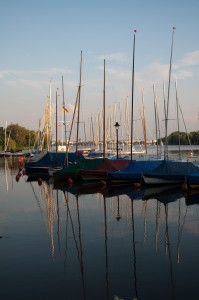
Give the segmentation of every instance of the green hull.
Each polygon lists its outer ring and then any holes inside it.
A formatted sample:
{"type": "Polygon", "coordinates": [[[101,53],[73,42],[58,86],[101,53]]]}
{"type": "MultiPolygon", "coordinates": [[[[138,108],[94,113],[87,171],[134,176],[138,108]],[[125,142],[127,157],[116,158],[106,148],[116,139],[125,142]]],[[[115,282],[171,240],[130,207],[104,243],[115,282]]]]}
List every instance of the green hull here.
{"type": "Polygon", "coordinates": [[[97,168],[103,163],[104,159],[103,158],[99,158],[97,159],[84,159],[86,160],[76,162],[71,164],[66,167],[62,168],[62,169],[57,171],[53,174],[54,180],[65,178],[69,178],[69,177],[73,178],[78,177],[78,174],[79,170],[93,169],[97,168]]]}

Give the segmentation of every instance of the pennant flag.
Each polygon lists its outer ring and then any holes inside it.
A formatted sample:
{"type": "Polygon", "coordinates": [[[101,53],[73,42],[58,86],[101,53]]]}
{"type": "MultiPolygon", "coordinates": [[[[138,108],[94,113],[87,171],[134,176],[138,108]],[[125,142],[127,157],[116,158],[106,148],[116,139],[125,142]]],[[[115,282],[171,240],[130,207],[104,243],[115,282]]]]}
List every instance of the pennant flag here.
{"type": "Polygon", "coordinates": [[[64,112],[69,112],[68,109],[63,106],[62,108],[64,112]]]}

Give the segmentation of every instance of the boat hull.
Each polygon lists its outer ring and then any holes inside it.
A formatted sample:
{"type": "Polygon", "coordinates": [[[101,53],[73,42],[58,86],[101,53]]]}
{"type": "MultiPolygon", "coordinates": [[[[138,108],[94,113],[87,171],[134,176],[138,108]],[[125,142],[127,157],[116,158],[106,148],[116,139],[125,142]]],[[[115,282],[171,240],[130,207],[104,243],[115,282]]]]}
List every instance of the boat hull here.
{"type": "Polygon", "coordinates": [[[173,178],[172,177],[168,178],[164,177],[160,177],[144,176],[143,174],[143,180],[146,185],[155,185],[172,184],[183,183],[184,181],[184,177],[179,177],[181,178],[177,177],[173,178]]]}

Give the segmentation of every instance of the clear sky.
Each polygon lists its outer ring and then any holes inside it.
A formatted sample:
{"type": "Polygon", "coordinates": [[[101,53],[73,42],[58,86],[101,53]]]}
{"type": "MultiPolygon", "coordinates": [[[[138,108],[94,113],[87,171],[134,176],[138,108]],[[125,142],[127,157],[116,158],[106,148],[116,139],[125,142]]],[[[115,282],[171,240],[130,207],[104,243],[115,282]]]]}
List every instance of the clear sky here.
{"type": "MultiPolygon", "coordinates": [[[[127,110],[127,99],[129,115],[131,111],[131,88],[133,52],[133,41],[134,29],[138,30],[135,37],[135,78],[134,101],[134,116],[137,126],[141,128],[139,112],[142,106],[142,97],[144,101],[148,129],[154,134],[154,101],[153,84],[155,84],[161,126],[163,127],[163,83],[167,91],[172,35],[172,28],[176,27],[174,36],[170,100],[169,105],[170,130],[176,130],[176,101],[175,82],[177,82],[177,92],[185,123],[188,131],[198,130],[199,103],[199,0],[184,1],[180,0],[56,0],[0,0],[0,35],[1,39],[0,54],[0,126],[5,126],[6,121],[10,123],[16,123],[27,128],[37,130],[40,118],[42,118],[45,109],[46,97],[49,92],[49,82],[52,81],[52,102],[55,103],[56,88],[61,89],[62,75],[64,79],[64,89],[66,106],[69,110],[67,117],[71,118],[79,81],[80,56],[81,50],[83,55],[81,101],[81,120],[87,123],[90,118],[94,118],[102,111],[103,99],[103,61],[106,60],[106,111],[107,115],[112,111],[116,111],[117,117],[120,109],[127,110]]],[[[181,131],[185,131],[182,122],[181,131]]],[[[61,104],[62,95],[58,98],[61,104]]]]}

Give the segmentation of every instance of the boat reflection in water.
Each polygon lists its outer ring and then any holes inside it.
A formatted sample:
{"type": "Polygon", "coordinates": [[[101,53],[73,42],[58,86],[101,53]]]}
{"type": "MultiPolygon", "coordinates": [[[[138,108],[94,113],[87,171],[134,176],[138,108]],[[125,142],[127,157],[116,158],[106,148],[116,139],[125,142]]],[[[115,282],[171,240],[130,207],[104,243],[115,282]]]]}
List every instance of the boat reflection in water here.
{"type": "MultiPolygon", "coordinates": [[[[199,222],[198,203],[194,202],[190,205],[190,196],[184,195],[180,186],[160,188],[144,188],[136,189],[130,186],[121,188],[102,185],[68,185],[56,186],[42,178],[32,178],[22,174],[19,182],[13,181],[14,198],[6,191],[1,201],[4,218],[0,218],[2,231],[1,248],[2,299],[15,299],[16,294],[22,295],[22,299],[147,299],[196,299],[197,295],[198,253],[199,247],[198,234],[199,222]],[[12,289],[8,287],[8,283],[12,285],[12,289]],[[3,222],[7,217],[7,223],[3,222]]],[[[0,172],[1,177],[5,176],[2,166],[0,172]]],[[[12,175],[14,179],[18,171],[12,175]]],[[[2,179],[0,184],[2,188],[2,179]]]]}

